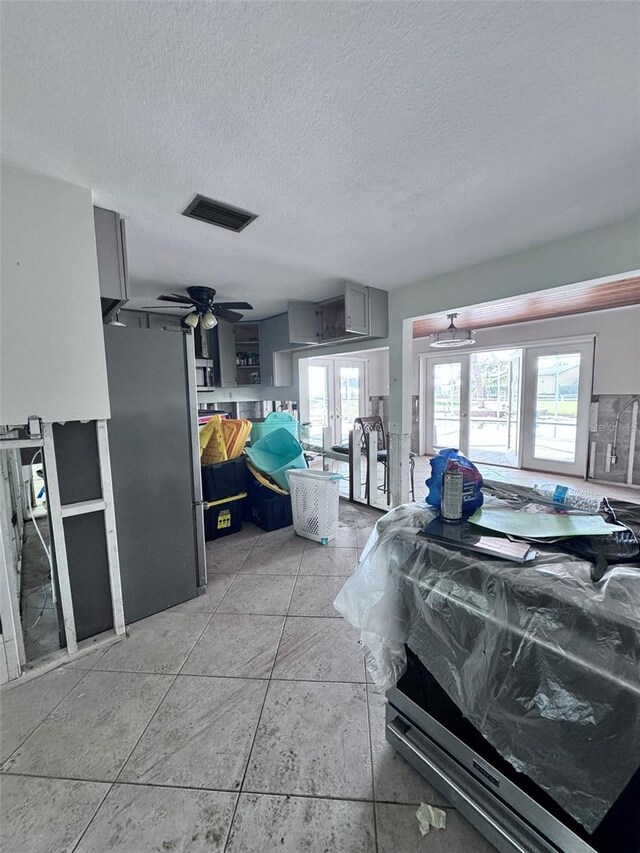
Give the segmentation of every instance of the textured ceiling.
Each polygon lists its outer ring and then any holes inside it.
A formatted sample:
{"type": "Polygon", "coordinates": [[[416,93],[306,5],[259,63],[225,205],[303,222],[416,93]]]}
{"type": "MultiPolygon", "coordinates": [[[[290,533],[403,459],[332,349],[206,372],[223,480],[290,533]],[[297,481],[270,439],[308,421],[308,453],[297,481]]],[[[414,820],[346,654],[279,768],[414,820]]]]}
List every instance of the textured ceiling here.
{"type": "Polygon", "coordinates": [[[637,47],[638,4],[617,2],[372,2],[368,3],[12,2],[2,2],[2,151],[5,158],[33,169],[94,188],[96,203],[119,210],[128,220],[130,267],[136,304],[148,303],[150,296],[191,284],[214,285],[222,298],[253,300],[258,317],[281,310],[287,297],[314,298],[332,294],[337,279],[346,278],[389,289],[523,248],[624,218],[637,210],[639,105],[637,47]],[[178,216],[196,191],[256,212],[261,217],[239,235],[178,216]]]}

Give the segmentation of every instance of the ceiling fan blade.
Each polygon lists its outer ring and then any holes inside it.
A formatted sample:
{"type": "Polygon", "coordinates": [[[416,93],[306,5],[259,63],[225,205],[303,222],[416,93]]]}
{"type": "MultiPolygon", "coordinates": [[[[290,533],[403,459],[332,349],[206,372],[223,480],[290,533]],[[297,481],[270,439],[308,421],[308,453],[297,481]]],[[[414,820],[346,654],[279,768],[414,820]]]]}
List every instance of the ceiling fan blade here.
{"type": "Polygon", "coordinates": [[[164,310],[171,311],[175,313],[181,310],[185,310],[189,307],[185,305],[184,306],[180,305],[171,306],[167,305],[165,306],[157,305],[152,306],[145,306],[139,309],[132,309],[135,310],[141,310],[145,311],[150,310],[164,310]]]}
{"type": "Polygon", "coordinates": [[[253,306],[247,302],[222,302],[218,303],[214,303],[214,307],[221,307],[229,309],[253,310],[253,306]]]}
{"type": "Polygon", "coordinates": [[[162,295],[156,298],[161,301],[191,305],[193,301],[186,297],[177,295],[168,296],[170,295],[162,295]]]}
{"type": "Polygon", "coordinates": [[[221,319],[226,320],[230,322],[238,322],[242,319],[243,315],[239,313],[229,310],[218,305],[213,305],[211,309],[213,314],[217,317],[221,319]]]}

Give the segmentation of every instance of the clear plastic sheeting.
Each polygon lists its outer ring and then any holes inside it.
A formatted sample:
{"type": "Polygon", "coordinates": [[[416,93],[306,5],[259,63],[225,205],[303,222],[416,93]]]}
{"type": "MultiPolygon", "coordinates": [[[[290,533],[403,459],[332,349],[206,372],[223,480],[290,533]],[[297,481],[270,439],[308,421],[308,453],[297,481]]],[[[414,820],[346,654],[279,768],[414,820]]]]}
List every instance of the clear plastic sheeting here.
{"type": "MultiPolygon", "coordinates": [[[[537,783],[590,832],[595,829],[640,764],[640,569],[621,566],[612,567],[597,585],[590,580],[591,564],[543,545],[535,562],[521,565],[468,552],[455,551],[417,534],[435,515],[435,510],[423,504],[401,505],[378,521],[354,575],[348,579],[334,603],[339,612],[359,630],[371,675],[382,690],[394,685],[406,667],[405,642],[421,660],[462,712],[506,760],[537,783]]],[[[503,505],[489,497],[486,506],[503,505]]]]}

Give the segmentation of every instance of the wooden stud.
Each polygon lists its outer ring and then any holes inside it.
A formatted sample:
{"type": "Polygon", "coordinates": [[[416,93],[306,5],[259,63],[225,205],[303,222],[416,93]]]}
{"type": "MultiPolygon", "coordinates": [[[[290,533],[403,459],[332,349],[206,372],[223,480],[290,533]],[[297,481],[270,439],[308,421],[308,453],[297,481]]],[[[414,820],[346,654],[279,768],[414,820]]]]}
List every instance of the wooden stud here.
{"type": "Polygon", "coordinates": [[[109,568],[109,572],[114,628],[116,634],[121,635],[125,633],[125,623],[118,548],[110,459],[107,424],[106,420],[98,420],[96,424],[103,500],[105,505],[104,511],[105,527],[109,568]]]}
{"type": "Polygon", "coordinates": [[[57,469],[53,432],[53,425],[49,423],[44,423],[43,428],[45,472],[50,513],[59,589],[68,654],[74,654],[77,650],[77,645],[74,613],[68,565],[57,469]]]}

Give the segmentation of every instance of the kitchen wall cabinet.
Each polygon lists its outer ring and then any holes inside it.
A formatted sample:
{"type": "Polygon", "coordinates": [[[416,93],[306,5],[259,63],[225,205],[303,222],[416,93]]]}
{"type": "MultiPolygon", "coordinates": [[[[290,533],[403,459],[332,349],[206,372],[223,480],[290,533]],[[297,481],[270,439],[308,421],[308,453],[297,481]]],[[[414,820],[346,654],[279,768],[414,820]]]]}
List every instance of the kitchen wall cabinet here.
{"type": "Polygon", "coordinates": [[[293,358],[291,350],[292,345],[289,339],[289,328],[288,315],[284,313],[267,319],[260,321],[260,343],[261,385],[266,386],[274,386],[279,387],[291,385],[293,373],[293,358]]]}
{"type": "Polygon", "coordinates": [[[290,342],[300,344],[312,344],[335,343],[359,338],[384,337],[388,336],[388,292],[350,282],[345,282],[342,294],[320,302],[292,301],[288,303],[288,337],[290,342]]]}
{"type": "Polygon", "coordinates": [[[125,222],[117,212],[98,207],[93,208],[98,268],[99,285],[103,317],[108,319],[130,299],[126,247],[125,222]]]}
{"type": "Polygon", "coordinates": [[[242,323],[232,324],[221,320],[210,334],[212,357],[214,361],[214,374],[216,387],[241,387],[260,384],[261,372],[260,323],[242,323]]]}

